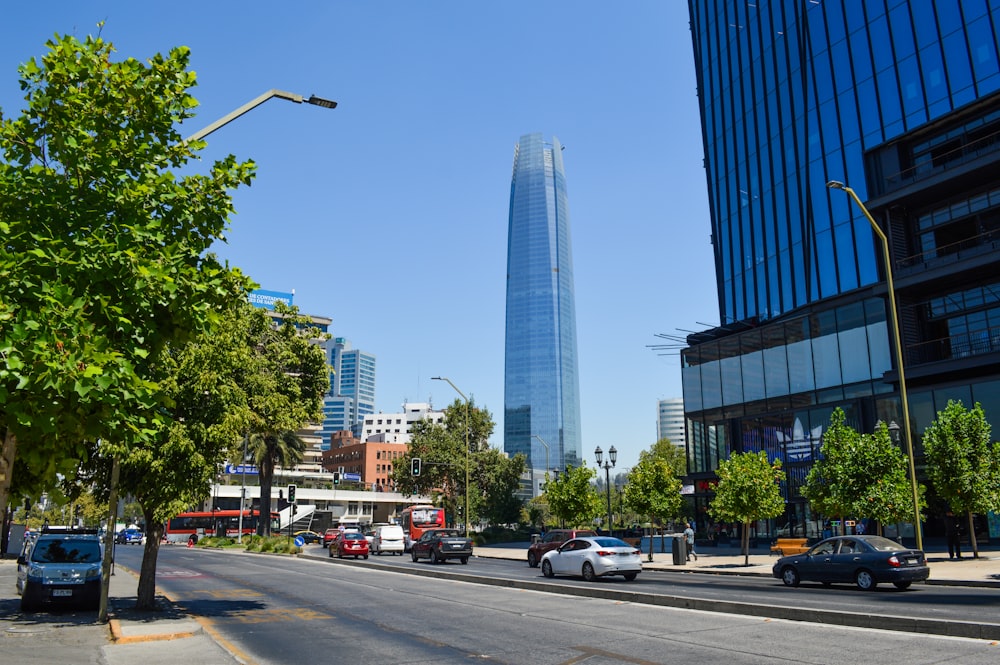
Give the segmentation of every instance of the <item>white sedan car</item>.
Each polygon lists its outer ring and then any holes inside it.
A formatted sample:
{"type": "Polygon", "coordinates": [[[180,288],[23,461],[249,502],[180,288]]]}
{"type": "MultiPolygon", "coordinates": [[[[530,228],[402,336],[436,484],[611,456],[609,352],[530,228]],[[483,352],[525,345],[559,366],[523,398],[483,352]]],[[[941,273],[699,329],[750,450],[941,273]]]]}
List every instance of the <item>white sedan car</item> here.
{"type": "Polygon", "coordinates": [[[617,538],[600,536],[571,539],[559,547],[544,554],[541,561],[542,573],[547,577],[558,575],[582,576],[587,582],[603,576],[622,575],[628,581],[634,580],[642,569],[640,550],[617,538]]]}

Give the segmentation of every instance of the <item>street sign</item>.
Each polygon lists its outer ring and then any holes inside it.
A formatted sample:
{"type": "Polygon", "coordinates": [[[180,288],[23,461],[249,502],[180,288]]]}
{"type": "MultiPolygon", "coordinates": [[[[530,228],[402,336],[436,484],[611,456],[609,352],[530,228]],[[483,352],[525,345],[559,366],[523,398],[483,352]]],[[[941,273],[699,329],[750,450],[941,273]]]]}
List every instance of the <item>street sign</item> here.
{"type": "Polygon", "coordinates": [[[361,482],[361,475],[358,473],[342,473],[342,479],[346,481],[357,482],[361,482]]]}
{"type": "Polygon", "coordinates": [[[305,543],[304,538],[301,536],[296,536],[294,540],[294,544],[299,547],[303,547],[305,543]]]}
{"type": "Polygon", "coordinates": [[[241,464],[237,465],[229,464],[225,464],[225,474],[239,474],[256,475],[259,473],[257,465],[247,464],[241,464]]]}

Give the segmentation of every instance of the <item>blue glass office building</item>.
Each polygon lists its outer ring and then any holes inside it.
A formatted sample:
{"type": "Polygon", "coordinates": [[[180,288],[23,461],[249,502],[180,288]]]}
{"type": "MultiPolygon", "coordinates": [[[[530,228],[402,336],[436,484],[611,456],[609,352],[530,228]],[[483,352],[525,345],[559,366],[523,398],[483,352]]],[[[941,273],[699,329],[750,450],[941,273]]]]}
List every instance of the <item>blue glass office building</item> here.
{"type": "Polygon", "coordinates": [[[981,402],[993,424],[1000,423],[1000,139],[1000,5],[982,0],[880,0],[849,2],[826,0],[689,0],[719,299],[720,327],[690,335],[682,360],[689,463],[702,528],[714,469],[734,451],[763,450],[786,463],[788,514],[768,529],[790,527],[804,535],[814,535],[817,522],[799,492],[833,408],[842,407],[856,430],[871,431],[877,420],[902,422],[882,246],[862,212],[844,192],[827,188],[827,181],[842,181],[855,190],[888,238],[917,466],[924,465],[919,436],[950,399],[981,402]]]}
{"type": "Polygon", "coordinates": [[[563,468],[568,464],[578,467],[581,463],[580,413],[573,270],[571,251],[568,204],[561,146],[556,138],[547,143],[541,134],[529,134],[521,137],[515,149],[509,211],[505,363],[504,449],[509,455],[524,454],[533,470],[544,471],[547,460],[551,468],[563,468]],[[548,453],[538,441],[537,435],[548,445],[548,453]]]}
{"type": "Polygon", "coordinates": [[[330,380],[330,390],[324,399],[324,419],[321,433],[322,439],[321,450],[330,450],[332,434],[342,431],[351,431],[354,436],[360,440],[364,416],[375,413],[375,391],[376,359],[374,355],[352,348],[351,343],[343,337],[336,337],[324,342],[328,363],[331,369],[330,380]]]}

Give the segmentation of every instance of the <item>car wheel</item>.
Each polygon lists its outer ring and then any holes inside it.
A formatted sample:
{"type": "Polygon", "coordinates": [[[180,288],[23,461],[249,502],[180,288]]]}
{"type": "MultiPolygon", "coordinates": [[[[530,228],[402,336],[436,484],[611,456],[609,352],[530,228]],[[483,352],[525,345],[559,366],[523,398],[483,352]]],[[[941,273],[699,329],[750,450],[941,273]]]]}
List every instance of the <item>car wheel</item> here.
{"type": "Polygon", "coordinates": [[[413,563],[418,561],[418,558],[415,552],[411,550],[411,555],[413,563]]]}
{"type": "Polygon", "coordinates": [[[534,568],[538,566],[538,562],[537,555],[533,552],[528,552],[527,557],[527,561],[530,568],[534,568]]]}
{"type": "Polygon", "coordinates": [[[541,566],[543,575],[548,578],[554,577],[554,572],[552,568],[551,563],[547,560],[543,560],[541,566]]]}
{"type": "Polygon", "coordinates": [[[596,578],[596,574],[592,565],[589,561],[583,563],[582,570],[582,575],[585,581],[591,582],[596,578]]]}
{"type": "Polygon", "coordinates": [[[461,564],[466,565],[468,564],[469,558],[470,557],[461,557],[460,562],[461,560],[461,564]]]}
{"type": "Polygon", "coordinates": [[[910,587],[912,582],[910,581],[898,581],[893,583],[896,588],[900,590],[904,590],[910,587]]]}
{"type": "Polygon", "coordinates": [[[865,569],[860,569],[855,576],[855,581],[858,588],[865,591],[870,591],[876,589],[877,583],[871,572],[865,569]]]}
{"type": "Polygon", "coordinates": [[[796,570],[790,566],[786,566],[782,571],[782,581],[786,586],[797,587],[800,582],[800,577],[796,570]]]}
{"type": "Polygon", "coordinates": [[[367,560],[369,557],[369,555],[363,555],[363,559],[367,560]]]}
{"type": "Polygon", "coordinates": [[[434,564],[440,564],[442,560],[441,559],[438,554],[437,550],[432,549],[431,552],[431,562],[434,564]]]}
{"type": "Polygon", "coordinates": [[[37,604],[34,598],[34,592],[32,586],[26,583],[23,590],[20,600],[20,609],[24,612],[33,612],[37,610],[37,604]]]}
{"type": "Polygon", "coordinates": [[[637,573],[633,572],[624,574],[625,581],[634,581],[637,577],[637,573]]]}

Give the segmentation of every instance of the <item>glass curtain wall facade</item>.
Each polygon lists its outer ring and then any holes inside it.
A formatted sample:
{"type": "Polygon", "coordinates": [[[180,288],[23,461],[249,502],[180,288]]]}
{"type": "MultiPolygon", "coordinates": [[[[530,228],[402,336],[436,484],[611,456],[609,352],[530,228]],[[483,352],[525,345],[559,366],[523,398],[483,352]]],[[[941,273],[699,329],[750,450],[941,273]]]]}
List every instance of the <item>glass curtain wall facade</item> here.
{"type": "Polygon", "coordinates": [[[324,420],[322,432],[323,439],[322,450],[330,450],[330,437],[334,432],[351,431],[354,437],[360,439],[364,417],[375,413],[375,383],[376,359],[374,355],[352,348],[350,342],[341,336],[326,341],[327,360],[331,368],[330,383],[330,390],[324,401],[324,420]]]}
{"type": "Polygon", "coordinates": [[[718,462],[735,451],[762,450],[784,461],[790,478],[783,488],[790,507],[785,518],[757,528],[815,535],[816,522],[798,491],[834,407],[843,407],[855,429],[871,431],[876,422],[902,419],[880,243],[862,212],[844,192],[827,189],[827,181],[839,180],[854,189],[888,237],[918,469],[923,463],[919,437],[950,396],[981,401],[993,423],[1000,422],[1000,299],[999,292],[1000,196],[995,196],[1000,168],[1000,6],[980,0],[880,0],[852,3],[823,0],[688,0],[701,112],[721,326],[689,336],[682,358],[689,464],[695,482],[699,527],[710,527],[704,509],[718,462]]]}
{"type": "Polygon", "coordinates": [[[509,211],[505,354],[504,450],[509,454],[523,453],[531,468],[544,474],[546,460],[553,469],[582,464],[576,325],[568,202],[561,146],[555,137],[549,143],[538,133],[522,136],[515,149],[509,211]],[[544,441],[549,451],[537,441],[536,436],[544,441]]]}

